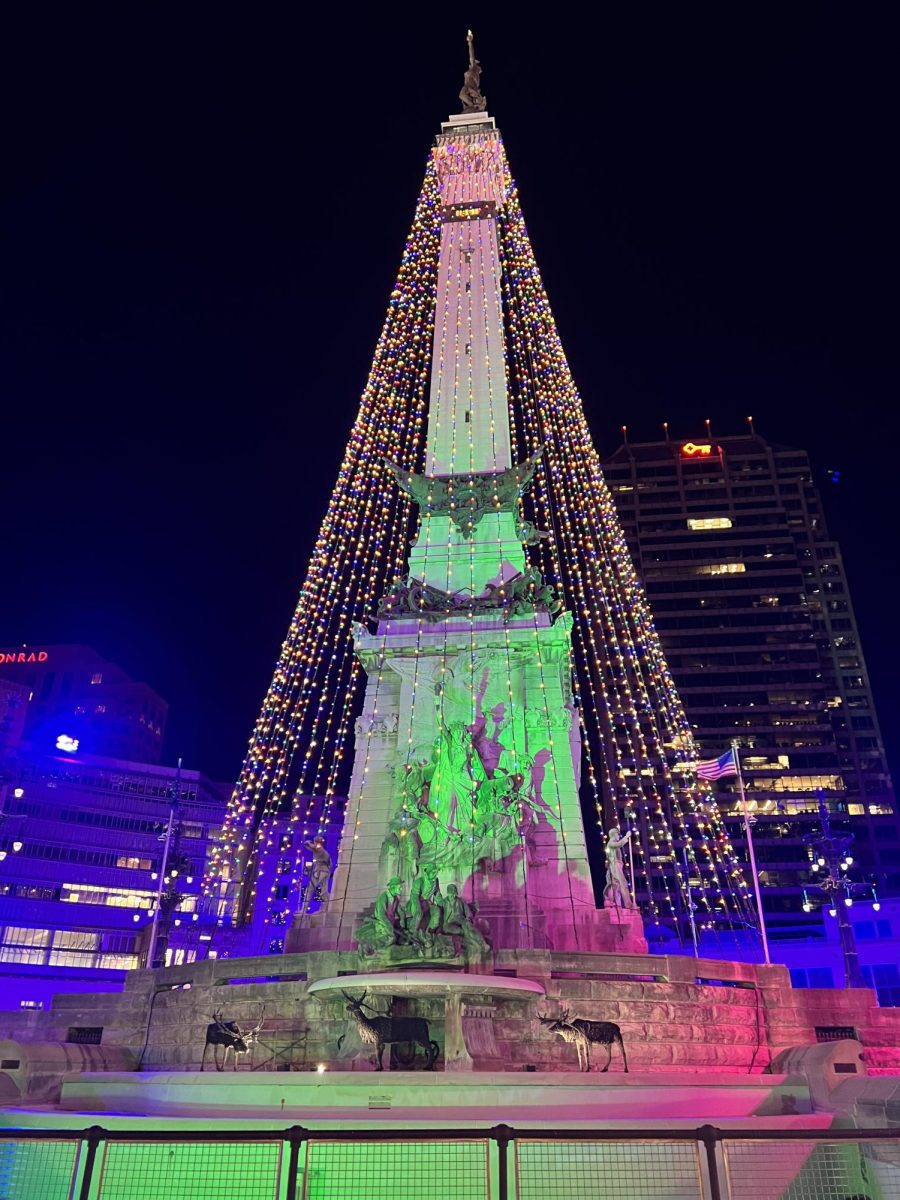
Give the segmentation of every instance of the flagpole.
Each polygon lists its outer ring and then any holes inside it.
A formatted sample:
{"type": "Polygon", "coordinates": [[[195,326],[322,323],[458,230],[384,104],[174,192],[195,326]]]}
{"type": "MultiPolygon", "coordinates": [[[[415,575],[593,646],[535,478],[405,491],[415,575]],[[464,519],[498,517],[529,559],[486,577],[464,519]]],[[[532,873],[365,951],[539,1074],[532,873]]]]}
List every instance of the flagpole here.
{"type": "Polygon", "coordinates": [[[759,919],[760,929],[766,966],[771,964],[764,913],[761,896],[752,834],[745,794],[744,785],[740,763],[738,744],[736,739],[731,742],[735,764],[742,809],[744,827],[749,855],[759,919]]]}
{"type": "MultiPolygon", "coordinates": [[[[629,860],[629,871],[632,896],[636,905],[636,887],[634,869],[634,861],[633,838],[629,838],[628,844],[629,860]]],[[[628,823],[628,829],[629,833],[633,832],[632,822],[629,818],[628,823]]],[[[624,815],[628,818],[627,808],[624,815]]]]}

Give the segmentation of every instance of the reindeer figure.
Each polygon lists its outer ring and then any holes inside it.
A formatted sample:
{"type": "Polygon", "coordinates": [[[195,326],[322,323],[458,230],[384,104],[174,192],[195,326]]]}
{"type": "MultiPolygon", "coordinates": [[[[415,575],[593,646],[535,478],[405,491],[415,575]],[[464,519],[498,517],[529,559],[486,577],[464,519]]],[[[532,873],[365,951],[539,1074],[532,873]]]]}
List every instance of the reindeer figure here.
{"type": "Polygon", "coordinates": [[[224,1021],[220,1012],[214,1012],[212,1022],[207,1026],[206,1039],[200,1068],[201,1072],[205,1070],[205,1059],[209,1047],[213,1045],[213,1057],[217,1071],[223,1071],[227,1060],[228,1051],[231,1050],[233,1057],[233,1069],[237,1071],[237,1056],[248,1053],[252,1044],[256,1041],[264,1020],[266,1006],[264,1005],[257,1025],[251,1029],[242,1030],[235,1021],[224,1021]],[[218,1050],[220,1046],[224,1047],[220,1066],[218,1050]]]}
{"type": "Polygon", "coordinates": [[[362,1042],[374,1045],[376,1050],[376,1071],[383,1070],[383,1053],[386,1044],[407,1042],[422,1046],[426,1053],[426,1069],[432,1070],[439,1051],[437,1043],[430,1039],[429,1023],[424,1018],[375,1015],[367,1017],[363,1011],[363,1004],[367,991],[358,1000],[342,989],[342,993],[347,1001],[347,1010],[355,1020],[362,1042]]]}
{"type": "Polygon", "coordinates": [[[612,1045],[616,1042],[621,1049],[626,1074],[628,1069],[624,1044],[619,1026],[613,1022],[593,1021],[578,1018],[569,1021],[569,1009],[564,1009],[557,1019],[537,1014],[541,1023],[548,1025],[551,1032],[557,1033],[568,1043],[574,1043],[578,1054],[579,1067],[580,1071],[590,1071],[590,1046],[595,1043],[607,1047],[607,1062],[601,1072],[607,1072],[611,1063],[612,1045]]]}

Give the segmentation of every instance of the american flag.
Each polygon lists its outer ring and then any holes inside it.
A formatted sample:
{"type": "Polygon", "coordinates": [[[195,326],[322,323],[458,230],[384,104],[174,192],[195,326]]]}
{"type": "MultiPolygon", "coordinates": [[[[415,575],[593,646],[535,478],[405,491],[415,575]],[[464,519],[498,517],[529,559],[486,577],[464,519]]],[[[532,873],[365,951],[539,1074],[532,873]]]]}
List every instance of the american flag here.
{"type": "Polygon", "coordinates": [[[724,777],[737,775],[738,771],[734,748],[715,759],[701,761],[696,764],[696,775],[704,780],[713,781],[724,777]]]}

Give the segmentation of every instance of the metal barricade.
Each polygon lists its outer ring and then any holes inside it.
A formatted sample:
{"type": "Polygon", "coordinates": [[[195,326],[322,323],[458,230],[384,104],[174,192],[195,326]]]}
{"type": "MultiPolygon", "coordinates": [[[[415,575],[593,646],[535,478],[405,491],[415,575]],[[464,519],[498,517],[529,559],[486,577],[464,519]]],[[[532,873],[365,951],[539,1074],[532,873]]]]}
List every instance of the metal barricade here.
{"type": "Polygon", "coordinates": [[[710,1125],[670,1132],[644,1129],[516,1129],[502,1124],[489,1129],[403,1129],[388,1125],[375,1129],[200,1130],[156,1129],[0,1130],[0,1200],[235,1200],[426,1200],[601,1200],[614,1196],[618,1200],[900,1200],[900,1130],[718,1129],[710,1125]]]}

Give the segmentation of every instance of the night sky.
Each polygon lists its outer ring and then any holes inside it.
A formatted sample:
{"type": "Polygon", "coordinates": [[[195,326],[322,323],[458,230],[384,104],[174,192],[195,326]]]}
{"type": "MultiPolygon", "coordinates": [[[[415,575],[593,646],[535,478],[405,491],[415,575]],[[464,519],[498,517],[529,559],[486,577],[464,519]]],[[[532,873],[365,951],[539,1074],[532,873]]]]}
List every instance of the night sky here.
{"type": "Polygon", "coordinates": [[[416,8],[390,22],[333,5],[334,19],[283,7],[167,6],[40,14],[40,27],[6,31],[3,168],[0,172],[0,383],[2,387],[0,644],[86,642],[153,686],[171,703],[166,754],[221,780],[235,778],[301,584],[362,390],[434,134],[457,105],[471,22],[490,110],[501,128],[555,316],[602,455],[614,451],[623,422],[634,440],[656,436],[667,418],[674,436],[738,432],[751,412],[759,432],[776,442],[808,448],[820,473],[831,531],[841,542],[892,765],[898,766],[897,514],[896,243],[894,40],[874,8],[793,5],[641,6],[538,26],[514,6],[416,8]],[[825,485],[825,469],[840,469],[841,483],[825,485]]]}

